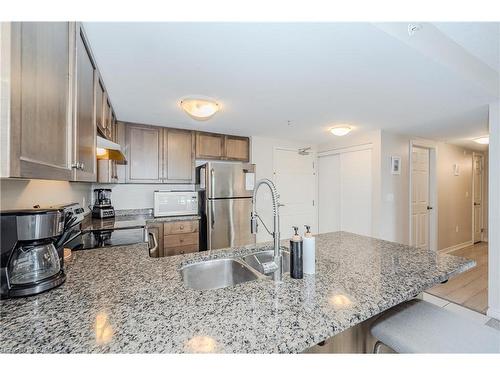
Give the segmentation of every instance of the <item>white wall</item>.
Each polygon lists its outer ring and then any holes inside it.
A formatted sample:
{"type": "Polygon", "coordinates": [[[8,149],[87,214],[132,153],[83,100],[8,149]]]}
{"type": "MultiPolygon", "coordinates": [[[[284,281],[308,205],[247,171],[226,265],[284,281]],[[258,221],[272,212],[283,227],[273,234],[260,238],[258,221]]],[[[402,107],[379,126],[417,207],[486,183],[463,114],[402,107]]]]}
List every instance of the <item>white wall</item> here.
{"type": "MultiPolygon", "coordinates": [[[[261,137],[251,137],[251,162],[256,164],[256,180],[266,178],[273,181],[273,164],[274,150],[276,147],[289,148],[300,148],[312,146],[313,153],[315,149],[314,145],[280,139],[261,137]]],[[[260,215],[268,226],[272,226],[271,196],[267,188],[263,188],[259,190],[257,198],[257,209],[260,215]]],[[[271,240],[271,237],[261,225],[257,237],[257,242],[261,242],[271,240]]]]}
{"type": "Polygon", "coordinates": [[[489,233],[488,272],[488,310],[486,314],[500,320],[500,220],[500,166],[498,162],[500,159],[500,99],[496,103],[490,104],[489,111],[489,129],[490,133],[489,152],[489,160],[498,161],[489,163],[489,226],[492,230],[489,233]]]}
{"type": "Polygon", "coordinates": [[[171,184],[93,184],[93,189],[102,188],[108,188],[112,189],[111,200],[115,210],[132,209],[144,209],[153,208],[154,205],[153,200],[153,193],[157,190],[193,190],[195,189],[194,185],[186,184],[173,185],[171,184]]]}
{"type": "Polygon", "coordinates": [[[0,127],[0,176],[8,176],[10,167],[9,163],[10,145],[10,137],[9,132],[11,127],[6,125],[10,122],[10,22],[0,22],[0,124],[3,124],[0,127]]]}
{"type": "Polygon", "coordinates": [[[73,183],[62,181],[40,180],[1,179],[0,183],[1,210],[12,209],[32,208],[35,204],[44,207],[53,205],[71,203],[75,202],[79,203],[88,211],[88,205],[92,203],[91,184],[87,183],[73,183]]]}

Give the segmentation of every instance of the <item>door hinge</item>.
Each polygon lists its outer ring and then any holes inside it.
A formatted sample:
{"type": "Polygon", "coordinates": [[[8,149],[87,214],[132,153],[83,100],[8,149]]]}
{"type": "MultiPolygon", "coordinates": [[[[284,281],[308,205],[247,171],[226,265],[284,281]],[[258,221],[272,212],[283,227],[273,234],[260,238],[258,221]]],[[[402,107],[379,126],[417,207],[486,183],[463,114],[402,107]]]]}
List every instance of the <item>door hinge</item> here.
{"type": "Polygon", "coordinates": [[[315,200],[313,200],[312,203],[313,206],[315,206],[315,200]]]}

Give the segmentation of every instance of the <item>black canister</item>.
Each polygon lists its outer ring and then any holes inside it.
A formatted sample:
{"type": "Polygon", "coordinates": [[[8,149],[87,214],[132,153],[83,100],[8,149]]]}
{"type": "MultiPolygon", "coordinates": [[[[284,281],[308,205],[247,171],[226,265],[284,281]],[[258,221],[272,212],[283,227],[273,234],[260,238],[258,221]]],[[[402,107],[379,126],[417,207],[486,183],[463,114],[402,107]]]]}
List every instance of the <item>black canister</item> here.
{"type": "Polygon", "coordinates": [[[295,279],[303,279],[303,241],[301,237],[298,233],[298,227],[293,227],[295,232],[290,241],[290,276],[295,279]]]}

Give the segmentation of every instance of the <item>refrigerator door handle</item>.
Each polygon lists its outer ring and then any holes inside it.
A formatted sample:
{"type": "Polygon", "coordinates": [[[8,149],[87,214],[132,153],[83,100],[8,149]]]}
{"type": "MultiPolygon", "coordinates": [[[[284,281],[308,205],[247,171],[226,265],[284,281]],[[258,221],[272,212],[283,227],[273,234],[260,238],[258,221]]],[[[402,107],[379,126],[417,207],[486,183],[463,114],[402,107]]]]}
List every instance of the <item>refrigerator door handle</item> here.
{"type": "Polygon", "coordinates": [[[210,202],[210,213],[211,229],[214,229],[215,221],[215,213],[214,202],[210,202]]]}

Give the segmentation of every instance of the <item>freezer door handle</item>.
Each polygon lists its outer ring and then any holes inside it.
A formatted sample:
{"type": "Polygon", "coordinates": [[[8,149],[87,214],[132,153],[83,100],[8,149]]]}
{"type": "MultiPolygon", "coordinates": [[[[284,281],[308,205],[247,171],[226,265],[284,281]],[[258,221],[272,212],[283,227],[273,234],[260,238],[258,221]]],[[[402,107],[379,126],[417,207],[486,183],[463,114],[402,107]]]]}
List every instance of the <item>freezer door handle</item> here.
{"type": "Polygon", "coordinates": [[[211,196],[213,196],[215,191],[215,172],[213,168],[211,168],[210,173],[210,192],[211,196]]]}

